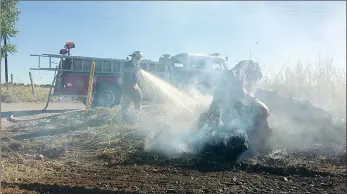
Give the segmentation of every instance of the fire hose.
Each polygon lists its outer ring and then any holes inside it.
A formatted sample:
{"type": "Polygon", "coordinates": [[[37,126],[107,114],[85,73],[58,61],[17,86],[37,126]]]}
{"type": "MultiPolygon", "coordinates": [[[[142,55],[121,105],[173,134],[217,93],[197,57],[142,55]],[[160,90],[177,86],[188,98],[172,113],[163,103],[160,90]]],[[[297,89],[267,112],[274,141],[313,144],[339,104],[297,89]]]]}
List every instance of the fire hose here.
{"type": "Polygon", "coordinates": [[[65,114],[66,114],[83,111],[83,110],[78,109],[74,109],[69,111],[63,110],[37,110],[29,111],[25,114],[24,115],[20,115],[20,117],[33,115],[44,114],[55,113],[59,113],[54,115],[47,116],[33,119],[19,119],[21,120],[14,118],[19,116],[12,112],[9,116],[8,118],[7,116],[7,121],[14,123],[25,122],[30,121],[34,121],[42,119],[47,119],[58,116],[65,114]],[[59,112],[62,112],[60,113],[59,112]]]}
{"type": "MultiPolygon", "coordinates": [[[[42,110],[37,110],[27,111],[30,113],[26,113],[30,115],[48,113],[62,112],[62,113],[44,117],[45,119],[55,117],[63,114],[67,114],[75,112],[83,111],[84,110],[74,109],[70,111],[62,110],[47,110],[47,109],[50,99],[53,87],[54,84],[58,76],[57,73],[57,71],[55,71],[54,78],[52,82],[50,90],[48,96],[47,102],[45,106],[42,110]]],[[[31,119],[23,120],[19,120],[15,118],[16,116],[15,112],[11,112],[11,114],[7,117],[7,121],[14,123],[30,121],[33,121],[43,119],[41,118],[31,119]]],[[[27,115],[21,115],[21,117],[25,116],[29,116],[27,115]]],[[[60,66],[56,66],[57,70],[59,67],[60,66]]],[[[17,116],[18,118],[18,115],[17,116]]]]}

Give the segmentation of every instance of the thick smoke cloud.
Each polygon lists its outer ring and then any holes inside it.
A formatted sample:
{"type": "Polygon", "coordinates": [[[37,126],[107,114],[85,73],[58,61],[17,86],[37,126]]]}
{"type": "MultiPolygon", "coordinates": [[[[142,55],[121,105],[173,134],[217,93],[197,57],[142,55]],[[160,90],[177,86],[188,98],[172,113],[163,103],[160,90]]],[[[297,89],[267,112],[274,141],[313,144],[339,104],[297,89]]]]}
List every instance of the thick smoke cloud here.
{"type": "MultiPolygon", "coordinates": [[[[223,50],[229,55],[229,68],[240,61],[250,57],[272,71],[276,75],[283,65],[290,61],[290,65],[296,64],[299,58],[304,62],[315,62],[320,54],[324,56],[328,55],[334,59],[334,65],[345,68],[346,59],[345,58],[346,12],[341,3],[313,2],[253,3],[230,2],[226,3],[200,3],[198,8],[204,12],[213,13],[218,17],[243,18],[239,20],[223,22],[223,26],[217,21],[212,25],[221,32],[230,32],[234,36],[239,37],[237,42],[224,42],[223,50]]],[[[255,95],[269,106],[271,113],[269,119],[270,124],[274,129],[273,145],[290,150],[304,149],[309,150],[310,145],[326,143],[334,143],[340,145],[345,143],[345,132],[344,128],[335,129],[331,119],[328,113],[315,108],[318,104],[309,105],[290,98],[286,99],[281,96],[272,96],[272,92],[263,94],[261,92],[255,95]],[[327,125],[323,130],[318,126],[323,125],[327,125]],[[315,117],[315,113],[321,114],[315,117]]],[[[150,136],[146,142],[146,150],[151,151],[155,150],[171,155],[193,152],[185,142],[199,142],[208,141],[206,136],[193,132],[199,115],[207,109],[212,100],[211,96],[205,96],[199,93],[194,82],[189,86],[185,86],[186,91],[192,95],[183,95],[173,91],[168,84],[164,86],[171,95],[165,103],[172,106],[160,112],[147,112],[143,119],[142,128],[150,130],[150,136]]],[[[192,6],[191,2],[181,10],[176,6],[164,6],[167,18],[181,24],[176,30],[203,26],[194,16],[195,12],[189,11],[192,6]]],[[[197,41],[197,37],[190,37],[189,41],[181,42],[182,50],[196,52],[212,49],[218,50],[217,44],[204,45],[202,41],[197,41]]],[[[153,4],[152,9],[155,14],[159,14],[159,4],[153,4]]],[[[177,36],[174,41],[181,40],[177,36]]],[[[153,82],[155,86],[156,83],[160,89],[160,84],[153,82]]],[[[324,109],[330,109],[327,104],[324,109]]],[[[205,25],[205,29],[211,29],[205,25]]]]}
{"type": "MultiPolygon", "coordinates": [[[[201,113],[206,111],[212,100],[211,96],[195,98],[180,91],[173,86],[147,73],[146,78],[159,89],[157,92],[163,92],[170,95],[165,102],[167,106],[156,112],[147,111],[141,121],[141,127],[146,130],[150,130],[145,142],[145,150],[163,153],[169,156],[182,156],[182,154],[196,154],[204,144],[213,142],[218,136],[222,138],[227,138],[238,134],[230,128],[232,127],[238,128],[238,132],[249,132],[248,130],[253,129],[252,114],[247,117],[239,117],[235,110],[233,115],[230,119],[229,128],[223,128],[216,132],[211,131],[211,128],[203,127],[197,132],[197,121],[201,113]]],[[[345,142],[345,129],[336,127],[333,122],[333,118],[331,113],[319,108],[308,102],[301,101],[281,95],[277,93],[258,88],[254,95],[269,106],[271,113],[269,119],[270,126],[274,129],[272,140],[272,144],[273,148],[285,149],[289,151],[295,151],[299,150],[312,151],[312,146],[317,145],[321,145],[334,144],[338,146],[343,146],[345,142]]]]}

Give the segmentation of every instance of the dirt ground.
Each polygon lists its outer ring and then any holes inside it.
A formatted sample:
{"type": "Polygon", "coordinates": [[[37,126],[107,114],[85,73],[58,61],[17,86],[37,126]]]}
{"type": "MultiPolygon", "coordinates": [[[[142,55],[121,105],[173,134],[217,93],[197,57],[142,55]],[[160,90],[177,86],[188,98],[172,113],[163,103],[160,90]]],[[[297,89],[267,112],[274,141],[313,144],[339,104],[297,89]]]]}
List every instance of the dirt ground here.
{"type": "MultiPolygon", "coordinates": [[[[189,157],[178,159],[170,158],[157,154],[144,152],[142,138],[138,133],[134,133],[136,125],[115,124],[118,118],[101,114],[96,118],[94,112],[82,115],[75,113],[67,115],[45,118],[41,115],[33,115],[26,118],[29,119],[41,118],[36,120],[14,123],[9,123],[5,118],[10,115],[9,111],[19,111],[22,105],[2,105],[2,116],[1,120],[2,132],[1,142],[2,170],[2,193],[116,193],[347,193],[346,186],[346,156],[345,147],[336,148],[326,147],[326,150],[334,150],[341,149],[345,151],[310,152],[298,151],[294,153],[273,152],[265,156],[258,156],[237,164],[223,163],[213,159],[205,163],[199,163],[194,159],[189,157]],[[80,121],[82,117],[89,120],[80,121]]],[[[83,108],[83,105],[60,104],[52,109],[66,109],[83,108]]],[[[39,110],[44,105],[26,105],[27,110],[39,110]]],[[[53,116],[53,111],[45,116],[53,116]]],[[[25,112],[16,114],[24,116],[25,112]]]]}

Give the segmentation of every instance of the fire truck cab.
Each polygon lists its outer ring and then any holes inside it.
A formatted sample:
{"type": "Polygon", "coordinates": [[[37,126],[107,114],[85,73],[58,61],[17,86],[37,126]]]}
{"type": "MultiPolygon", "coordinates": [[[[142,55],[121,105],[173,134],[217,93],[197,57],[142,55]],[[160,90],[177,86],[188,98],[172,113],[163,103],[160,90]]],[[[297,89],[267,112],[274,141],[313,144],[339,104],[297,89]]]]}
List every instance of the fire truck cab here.
{"type": "Polygon", "coordinates": [[[170,75],[170,81],[180,88],[184,90],[184,86],[192,87],[193,86],[197,87],[201,93],[205,93],[206,94],[211,92],[221,73],[228,70],[226,63],[229,57],[222,57],[219,53],[207,54],[181,53],[172,57],[168,60],[168,64],[170,75]]]}

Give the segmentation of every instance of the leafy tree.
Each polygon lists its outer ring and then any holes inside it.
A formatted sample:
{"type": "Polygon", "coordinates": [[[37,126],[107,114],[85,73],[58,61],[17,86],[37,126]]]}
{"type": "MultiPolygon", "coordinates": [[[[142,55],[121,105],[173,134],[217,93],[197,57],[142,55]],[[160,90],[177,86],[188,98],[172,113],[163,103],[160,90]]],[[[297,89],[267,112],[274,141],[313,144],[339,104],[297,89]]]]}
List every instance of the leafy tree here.
{"type": "Polygon", "coordinates": [[[1,4],[1,8],[0,12],[1,14],[0,21],[1,29],[1,33],[0,35],[3,42],[3,44],[1,44],[1,55],[0,62],[2,59],[4,55],[5,57],[5,80],[7,84],[8,82],[8,65],[7,56],[9,52],[11,54],[16,52],[17,51],[15,45],[10,43],[9,39],[14,37],[18,34],[18,30],[16,28],[16,22],[18,21],[20,12],[19,8],[17,7],[18,3],[18,0],[0,0],[1,4]]]}
{"type": "Polygon", "coordinates": [[[3,41],[6,36],[7,41],[7,45],[1,44],[1,56],[6,53],[14,53],[17,51],[15,45],[10,43],[8,39],[15,37],[18,33],[19,32],[16,28],[16,22],[17,22],[19,18],[20,10],[18,7],[18,0],[1,0],[1,16],[0,20],[1,24],[1,40],[3,41]]]}

